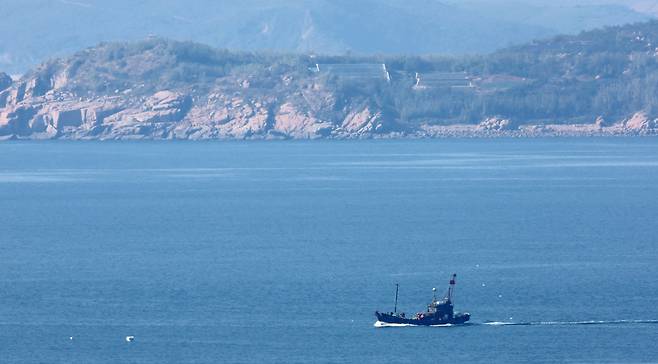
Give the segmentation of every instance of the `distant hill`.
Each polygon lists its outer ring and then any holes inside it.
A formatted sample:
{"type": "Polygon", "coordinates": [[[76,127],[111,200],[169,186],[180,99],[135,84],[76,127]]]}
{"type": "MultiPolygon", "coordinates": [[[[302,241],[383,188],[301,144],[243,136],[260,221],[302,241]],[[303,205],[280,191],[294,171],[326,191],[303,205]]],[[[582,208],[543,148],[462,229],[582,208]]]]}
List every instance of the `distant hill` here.
{"type": "Polygon", "coordinates": [[[43,64],[14,83],[4,75],[0,95],[0,138],[135,139],[355,138],[394,137],[471,136],[602,135],[657,134],[658,124],[658,20],[644,23],[595,30],[575,36],[561,36],[509,48],[484,56],[450,57],[390,56],[327,56],[227,51],[189,42],[179,42],[156,38],[130,43],[107,43],[43,64]]]}
{"type": "Polygon", "coordinates": [[[469,54],[484,53],[535,39],[563,33],[577,33],[582,30],[646,20],[651,16],[618,4],[593,4],[581,6],[569,1],[467,0],[242,0],[196,0],[192,1],[170,0],[22,0],[0,2],[0,70],[16,75],[51,57],[66,55],[103,41],[133,41],[155,36],[178,40],[199,42],[213,46],[238,50],[270,50],[340,54],[469,54]]]}

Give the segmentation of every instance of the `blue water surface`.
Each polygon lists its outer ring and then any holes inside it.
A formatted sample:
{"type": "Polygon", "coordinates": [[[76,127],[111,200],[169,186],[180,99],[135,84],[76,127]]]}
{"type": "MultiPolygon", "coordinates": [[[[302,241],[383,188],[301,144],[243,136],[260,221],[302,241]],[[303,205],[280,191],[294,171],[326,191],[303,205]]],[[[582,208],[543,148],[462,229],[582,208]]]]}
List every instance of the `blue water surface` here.
{"type": "Polygon", "coordinates": [[[533,362],[618,363],[658,362],[658,195],[658,139],[645,138],[571,139],[293,142],[0,142],[0,363],[317,363],[533,362]],[[472,314],[473,325],[458,327],[374,329],[374,310],[392,310],[396,283],[400,284],[399,308],[411,314],[424,309],[435,287],[442,293],[452,272],[458,273],[456,307],[472,314]]]}

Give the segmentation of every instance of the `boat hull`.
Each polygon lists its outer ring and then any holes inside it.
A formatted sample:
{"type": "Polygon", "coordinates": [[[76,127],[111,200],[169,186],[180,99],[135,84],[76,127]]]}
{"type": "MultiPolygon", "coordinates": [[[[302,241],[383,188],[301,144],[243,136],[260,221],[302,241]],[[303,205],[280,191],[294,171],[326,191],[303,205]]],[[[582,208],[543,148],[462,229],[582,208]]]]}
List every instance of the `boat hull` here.
{"type": "Polygon", "coordinates": [[[408,318],[399,316],[399,315],[375,312],[378,322],[382,324],[380,326],[399,326],[405,326],[409,325],[420,326],[456,325],[463,324],[470,320],[470,314],[466,313],[460,313],[456,314],[451,317],[431,315],[415,318],[408,318]]]}

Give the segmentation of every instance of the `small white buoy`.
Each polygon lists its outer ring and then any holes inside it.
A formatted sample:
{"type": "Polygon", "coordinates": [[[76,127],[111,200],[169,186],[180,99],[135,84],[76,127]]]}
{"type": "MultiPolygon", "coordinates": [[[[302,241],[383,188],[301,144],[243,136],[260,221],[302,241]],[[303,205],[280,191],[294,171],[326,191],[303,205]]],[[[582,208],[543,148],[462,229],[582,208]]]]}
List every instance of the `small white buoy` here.
{"type": "Polygon", "coordinates": [[[125,340],[128,342],[133,342],[135,338],[134,336],[126,336],[125,340]]]}
{"type": "Polygon", "coordinates": [[[482,283],[482,287],[486,287],[486,284],[484,283],[482,283]]]}
{"type": "Polygon", "coordinates": [[[501,296],[499,293],[498,298],[502,298],[502,294],[501,296]]]}
{"type": "Polygon", "coordinates": [[[73,340],[73,337],[71,336],[70,335],[69,340],[73,340]]]}

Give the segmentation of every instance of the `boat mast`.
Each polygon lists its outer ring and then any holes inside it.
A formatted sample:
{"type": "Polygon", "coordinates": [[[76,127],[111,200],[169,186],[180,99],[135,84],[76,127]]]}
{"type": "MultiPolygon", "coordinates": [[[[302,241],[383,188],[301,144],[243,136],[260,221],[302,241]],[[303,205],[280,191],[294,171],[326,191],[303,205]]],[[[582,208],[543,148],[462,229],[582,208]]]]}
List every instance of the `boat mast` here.
{"type": "Polygon", "coordinates": [[[452,296],[454,293],[454,287],[456,283],[455,278],[456,280],[456,274],[453,274],[449,282],[449,286],[448,295],[447,300],[448,298],[448,302],[452,302],[452,296]]]}
{"type": "Polygon", "coordinates": [[[399,290],[399,285],[400,284],[396,283],[396,289],[395,302],[394,313],[397,313],[398,294],[399,290]]]}

